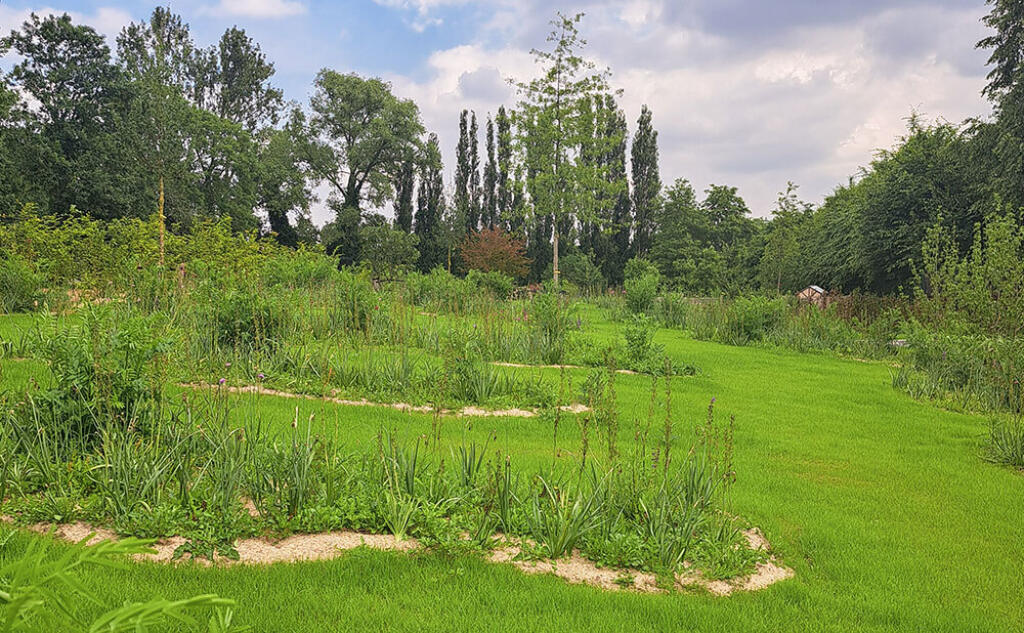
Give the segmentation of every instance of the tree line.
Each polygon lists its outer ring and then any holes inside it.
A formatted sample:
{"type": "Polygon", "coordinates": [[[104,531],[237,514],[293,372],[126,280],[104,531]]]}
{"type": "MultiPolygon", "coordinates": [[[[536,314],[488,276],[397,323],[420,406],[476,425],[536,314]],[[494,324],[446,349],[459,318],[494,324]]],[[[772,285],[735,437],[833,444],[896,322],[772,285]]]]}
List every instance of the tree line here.
{"type": "Polygon", "coordinates": [[[561,277],[590,288],[621,285],[628,260],[649,260],[666,285],[693,294],[791,291],[812,283],[842,292],[900,293],[916,284],[927,232],[941,225],[964,250],[988,219],[1016,214],[1024,204],[1024,64],[1024,0],[989,0],[991,35],[977,44],[991,52],[989,82],[983,93],[994,103],[994,116],[954,124],[909,117],[906,135],[816,206],[801,200],[793,183],[781,193],[769,219],[755,217],[734,186],[712,185],[699,194],[685,178],[663,187],[653,112],[644,105],[632,133],[608,71],[587,60],[578,15],[556,17],[548,50],[534,51],[538,75],[515,84],[519,100],[492,113],[460,112],[453,182],[446,187],[438,135],[426,130],[415,102],[398,97],[383,80],[324,68],[315,78],[308,104],[289,103],[273,84],[274,66],[244,30],[230,27],[212,47],[198,47],[183,19],[166,8],[155,8],[149,20],[124,27],[112,46],[91,27],[74,23],[68,15],[31,18],[0,41],[0,54],[12,53],[16,62],[0,85],[0,222],[28,209],[61,217],[81,213],[99,219],[158,216],[174,232],[208,217],[229,222],[235,231],[257,231],[291,247],[321,245],[344,266],[366,262],[379,271],[442,267],[460,273],[473,264],[463,255],[503,243],[502,250],[524,254],[526,265],[514,267],[523,282],[561,277]],[[309,220],[315,190],[325,186],[332,220],[320,229],[309,220]]]}

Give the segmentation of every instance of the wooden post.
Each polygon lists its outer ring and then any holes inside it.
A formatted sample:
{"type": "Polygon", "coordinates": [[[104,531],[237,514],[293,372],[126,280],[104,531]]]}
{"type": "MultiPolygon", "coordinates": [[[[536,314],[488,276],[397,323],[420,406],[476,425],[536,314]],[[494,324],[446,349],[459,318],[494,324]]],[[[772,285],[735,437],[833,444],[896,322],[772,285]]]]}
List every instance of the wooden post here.
{"type": "Polygon", "coordinates": [[[163,269],[165,260],[165,224],[164,205],[165,201],[164,188],[164,180],[162,174],[159,179],[158,217],[159,225],[158,229],[159,233],[159,262],[161,269],[163,269]]]}
{"type": "Polygon", "coordinates": [[[553,238],[553,280],[554,288],[558,290],[559,284],[559,236],[557,222],[557,218],[554,223],[553,238]]]}

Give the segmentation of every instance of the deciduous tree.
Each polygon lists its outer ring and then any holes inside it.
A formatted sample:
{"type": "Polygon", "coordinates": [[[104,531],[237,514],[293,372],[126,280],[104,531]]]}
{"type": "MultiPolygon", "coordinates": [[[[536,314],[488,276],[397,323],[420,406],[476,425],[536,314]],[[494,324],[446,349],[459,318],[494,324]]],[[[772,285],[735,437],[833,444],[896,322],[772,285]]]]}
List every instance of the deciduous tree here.
{"type": "Polygon", "coordinates": [[[363,204],[380,205],[393,196],[392,180],[404,161],[419,143],[423,130],[417,106],[410,100],[399,99],[392,92],[389,84],[377,78],[363,78],[355,74],[342,74],[325,68],[317,76],[310,102],[311,114],[308,123],[300,122],[306,137],[304,157],[313,174],[330,185],[339,219],[339,236],[334,243],[327,244],[328,251],[339,255],[339,264],[344,265],[354,263],[358,257],[358,227],[363,204]]]}
{"type": "Polygon", "coordinates": [[[594,138],[586,108],[588,103],[611,92],[608,70],[596,71],[593,63],[581,56],[587,42],[581,38],[577,26],[583,14],[568,17],[559,13],[548,40],[552,45],[551,51],[534,50],[533,55],[542,72],[535,80],[517,83],[521,98],[519,134],[525,149],[527,187],[541,236],[550,228],[552,237],[552,264],[554,283],[559,279],[558,263],[561,237],[576,219],[592,217],[600,201],[610,202],[611,197],[596,198],[595,194],[607,180],[604,167],[587,160],[594,138]]]}
{"type": "Polygon", "coordinates": [[[529,261],[525,256],[525,244],[498,228],[484,228],[465,237],[460,247],[462,260],[468,269],[486,272],[498,271],[516,279],[522,279],[529,270],[529,261]]]}

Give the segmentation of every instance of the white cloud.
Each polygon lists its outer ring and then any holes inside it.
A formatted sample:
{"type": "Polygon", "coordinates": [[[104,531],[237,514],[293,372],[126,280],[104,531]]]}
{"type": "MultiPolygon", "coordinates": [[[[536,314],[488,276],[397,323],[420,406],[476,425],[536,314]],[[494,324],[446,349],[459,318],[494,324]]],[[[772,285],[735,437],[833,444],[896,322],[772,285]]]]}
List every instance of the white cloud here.
{"type": "Polygon", "coordinates": [[[258,18],[284,17],[305,14],[308,10],[305,4],[298,0],[220,0],[218,4],[202,8],[199,13],[220,16],[240,16],[258,18]]]}
{"type": "Polygon", "coordinates": [[[43,7],[32,9],[15,9],[0,5],[0,35],[6,35],[12,30],[19,29],[33,12],[40,16],[69,14],[75,24],[87,24],[108,39],[108,45],[113,45],[113,41],[122,28],[132,21],[132,16],[125,11],[118,8],[108,7],[100,7],[92,14],[57,9],[49,7],[43,7]]]}
{"type": "MultiPolygon", "coordinates": [[[[979,93],[984,83],[983,55],[973,49],[980,34],[978,20],[984,8],[961,11],[932,7],[887,10],[843,23],[791,28],[788,37],[752,44],[738,37],[729,39],[691,24],[671,23],[668,6],[652,0],[590,5],[580,30],[589,43],[587,55],[613,70],[613,83],[625,91],[621,102],[633,131],[642,104],[650,105],[659,134],[662,178],[667,184],[678,177],[688,178],[699,191],[713,183],[737,186],[755,214],[766,215],[788,180],[800,184],[803,197],[819,201],[870,161],[876,150],[890,147],[905,131],[905,119],[912,110],[955,122],[990,111],[979,93]],[[921,22],[936,26],[933,37],[916,40],[897,52],[879,46],[877,34],[881,24],[888,30],[887,45],[900,44],[921,22]]],[[[511,6],[500,2],[502,9],[472,42],[435,52],[418,78],[391,76],[396,92],[419,103],[427,127],[439,133],[447,166],[453,163],[459,110],[475,109],[481,121],[501,104],[514,105],[514,91],[495,89],[495,76],[528,79],[536,71],[528,49],[542,44],[550,12],[537,1],[511,6]]],[[[439,0],[422,0],[403,4],[434,8],[439,0]]]]}
{"type": "Polygon", "coordinates": [[[639,28],[657,20],[661,16],[662,10],[662,6],[661,2],[650,0],[630,0],[624,4],[620,12],[620,17],[623,22],[634,28],[639,28]]]}
{"type": "Polygon", "coordinates": [[[376,4],[390,8],[415,12],[415,17],[407,23],[414,31],[421,33],[429,27],[441,26],[444,22],[441,18],[431,15],[434,11],[443,7],[458,6],[472,2],[472,0],[373,0],[376,4]]]}
{"type": "Polygon", "coordinates": [[[447,6],[455,6],[465,4],[472,0],[373,0],[378,4],[385,7],[409,10],[415,10],[421,14],[426,14],[436,9],[447,6]]]}

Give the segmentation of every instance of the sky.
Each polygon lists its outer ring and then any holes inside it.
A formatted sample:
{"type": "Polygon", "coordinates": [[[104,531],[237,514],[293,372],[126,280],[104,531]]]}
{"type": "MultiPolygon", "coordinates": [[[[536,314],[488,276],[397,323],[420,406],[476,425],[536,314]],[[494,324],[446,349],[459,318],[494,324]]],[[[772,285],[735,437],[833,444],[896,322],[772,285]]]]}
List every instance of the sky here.
{"type": "MultiPolygon", "coordinates": [[[[586,13],[581,26],[588,57],[612,70],[612,85],[623,90],[621,103],[633,132],[643,103],[651,107],[659,137],[662,181],[687,178],[699,192],[714,183],[736,186],[755,216],[767,216],[789,180],[798,185],[801,198],[817,203],[869,163],[878,150],[892,147],[904,132],[909,114],[956,123],[992,113],[980,92],[985,82],[987,53],[974,47],[987,31],[980,21],[986,10],[983,0],[914,1],[910,0],[579,0],[186,0],[168,4],[189,23],[198,45],[212,45],[226,28],[237,25],[258,41],[277,70],[274,80],[289,100],[306,104],[316,72],[325,67],[389,80],[398,96],[417,102],[426,128],[439,134],[449,181],[458,137],[458,113],[463,107],[475,110],[482,122],[502,104],[513,105],[517,99],[507,80],[527,80],[537,71],[529,50],[543,47],[556,11],[586,13]]],[[[133,0],[0,0],[0,34],[20,25],[29,13],[66,13],[106,35],[111,42],[125,24],[147,18],[156,3],[133,0]]],[[[314,219],[321,224],[329,212],[320,204],[314,206],[314,219]]]]}

